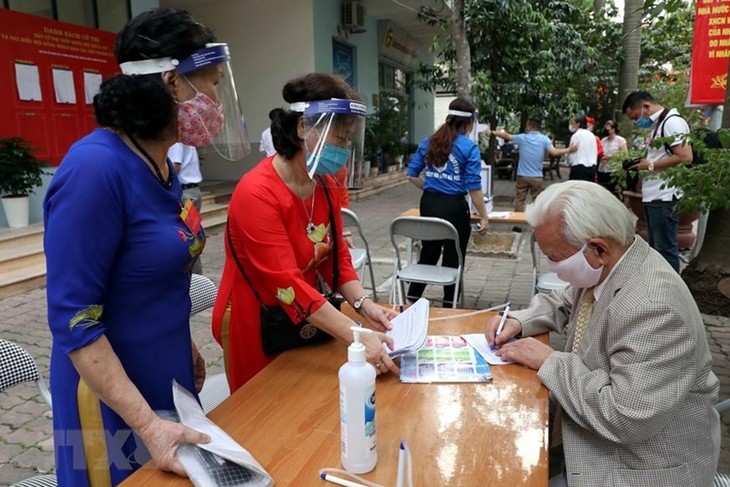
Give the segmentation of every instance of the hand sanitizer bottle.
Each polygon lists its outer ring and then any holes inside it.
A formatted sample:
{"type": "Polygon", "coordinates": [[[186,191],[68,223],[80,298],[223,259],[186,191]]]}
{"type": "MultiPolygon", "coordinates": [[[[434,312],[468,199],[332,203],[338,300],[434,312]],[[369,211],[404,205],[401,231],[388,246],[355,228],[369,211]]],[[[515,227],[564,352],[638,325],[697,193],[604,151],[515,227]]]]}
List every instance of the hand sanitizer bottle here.
{"type": "Polygon", "coordinates": [[[359,341],[360,333],[374,333],[368,329],[352,326],[354,341],[348,348],[348,361],[339,369],[341,437],[341,463],[348,472],[356,474],[366,473],[374,469],[377,462],[375,418],[375,386],[376,372],[374,367],[366,361],[366,349],[359,341]]]}

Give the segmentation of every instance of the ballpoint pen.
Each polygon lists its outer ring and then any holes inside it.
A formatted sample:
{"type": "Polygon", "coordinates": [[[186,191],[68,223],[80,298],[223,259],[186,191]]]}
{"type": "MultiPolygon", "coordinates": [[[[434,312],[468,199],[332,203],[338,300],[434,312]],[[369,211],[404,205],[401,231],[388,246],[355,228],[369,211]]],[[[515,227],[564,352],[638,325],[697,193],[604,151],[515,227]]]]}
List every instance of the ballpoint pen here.
{"type": "Polygon", "coordinates": [[[325,473],[321,473],[320,476],[323,479],[329,482],[345,487],[366,487],[365,485],[337,477],[325,473]]]}
{"type": "Polygon", "coordinates": [[[495,335],[495,343],[492,344],[491,349],[492,350],[494,350],[497,336],[499,336],[502,331],[508,314],[510,310],[511,304],[509,301],[506,305],[502,315],[497,329],[495,335]]]}
{"type": "Polygon", "coordinates": [[[400,444],[398,461],[397,480],[397,487],[403,487],[403,485],[405,474],[405,460],[406,454],[405,447],[406,449],[405,440],[402,440],[400,444]]]}

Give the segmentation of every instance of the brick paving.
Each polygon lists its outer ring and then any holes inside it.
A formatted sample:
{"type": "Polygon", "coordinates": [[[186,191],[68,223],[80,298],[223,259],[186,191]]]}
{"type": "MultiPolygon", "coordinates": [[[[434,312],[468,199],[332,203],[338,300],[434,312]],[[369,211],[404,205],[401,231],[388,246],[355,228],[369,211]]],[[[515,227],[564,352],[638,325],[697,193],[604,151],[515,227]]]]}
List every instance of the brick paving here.
{"type": "MultiPolygon", "coordinates": [[[[0,487],[5,486],[40,473],[53,472],[51,413],[40,398],[34,385],[19,385],[0,393],[0,487]]],[[[523,307],[529,302],[532,266],[529,248],[529,229],[515,234],[520,244],[514,258],[495,258],[467,255],[464,305],[471,308],[485,308],[511,300],[515,308],[523,307]]],[[[376,279],[384,293],[382,299],[387,299],[387,280],[392,274],[395,253],[389,240],[388,227],[391,220],[407,209],[418,206],[419,190],[407,184],[352,203],[352,208],[360,217],[374,257],[376,279]]],[[[35,359],[44,376],[48,377],[50,337],[46,322],[45,289],[36,289],[0,301],[0,337],[16,342],[28,350],[35,359]]],[[[705,321],[708,338],[715,362],[714,369],[721,382],[721,398],[730,398],[730,318],[706,316],[705,321]]],[[[222,352],[210,333],[211,311],[198,313],[191,321],[192,336],[206,359],[208,374],[222,372],[222,352]]],[[[202,258],[204,273],[215,282],[219,282],[224,257],[222,233],[210,237],[202,258]]],[[[496,180],[494,184],[495,209],[510,209],[514,186],[511,181],[496,180]]],[[[720,456],[720,471],[730,474],[730,415],[726,414],[723,420],[723,449],[720,456]]],[[[512,232],[511,225],[493,225],[491,231],[512,232]]],[[[439,297],[440,289],[427,289],[426,296],[439,297]]],[[[556,346],[560,346],[560,336],[552,339],[556,346]]]]}

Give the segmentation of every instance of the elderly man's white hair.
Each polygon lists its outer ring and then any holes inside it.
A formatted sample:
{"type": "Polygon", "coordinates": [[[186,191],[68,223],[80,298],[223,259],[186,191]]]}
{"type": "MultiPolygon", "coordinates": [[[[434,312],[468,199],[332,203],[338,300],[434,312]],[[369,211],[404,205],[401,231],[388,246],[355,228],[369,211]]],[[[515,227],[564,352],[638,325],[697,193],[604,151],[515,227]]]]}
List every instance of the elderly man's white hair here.
{"type": "Polygon", "coordinates": [[[526,209],[527,222],[535,229],[552,217],[557,215],[564,224],[563,235],[573,246],[580,247],[590,238],[601,237],[609,238],[627,246],[633,241],[635,234],[636,217],[628,208],[606,189],[595,183],[577,180],[573,180],[548,186],[526,209]]]}

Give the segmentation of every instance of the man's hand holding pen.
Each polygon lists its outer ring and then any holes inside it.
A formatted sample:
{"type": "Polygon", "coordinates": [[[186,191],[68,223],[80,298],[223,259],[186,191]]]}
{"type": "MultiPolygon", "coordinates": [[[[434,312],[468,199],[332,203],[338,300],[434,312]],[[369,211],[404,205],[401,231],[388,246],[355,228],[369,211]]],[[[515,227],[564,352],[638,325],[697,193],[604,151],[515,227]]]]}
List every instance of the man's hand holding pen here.
{"type": "Polygon", "coordinates": [[[504,360],[519,363],[533,369],[538,370],[546,360],[555,350],[539,341],[530,337],[517,340],[508,343],[512,338],[520,334],[522,330],[522,326],[520,322],[513,318],[505,318],[500,332],[498,333],[502,320],[502,316],[492,316],[488,321],[485,328],[485,333],[488,344],[494,349],[496,349],[496,355],[504,360]]]}

